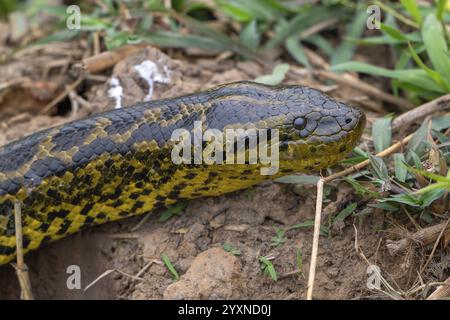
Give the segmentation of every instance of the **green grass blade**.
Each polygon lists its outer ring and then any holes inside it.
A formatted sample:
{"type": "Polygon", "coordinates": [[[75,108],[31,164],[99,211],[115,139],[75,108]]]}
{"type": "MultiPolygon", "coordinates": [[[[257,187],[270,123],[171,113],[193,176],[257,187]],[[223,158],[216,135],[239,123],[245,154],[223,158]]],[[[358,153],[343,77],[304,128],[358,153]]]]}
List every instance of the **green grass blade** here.
{"type": "Polygon", "coordinates": [[[279,84],[284,80],[285,76],[288,71],[290,67],[289,64],[284,63],[276,66],[273,70],[272,74],[268,75],[264,75],[257,78],[254,81],[259,83],[271,85],[275,85],[279,84]]]}
{"type": "Polygon", "coordinates": [[[394,168],[395,176],[399,181],[404,182],[406,181],[407,173],[407,167],[405,164],[406,161],[403,153],[395,153],[394,156],[394,168]]]}
{"type": "Polygon", "coordinates": [[[327,40],[322,36],[318,34],[313,35],[303,40],[316,46],[323,51],[326,56],[331,56],[335,50],[328,40],[327,40]]]}
{"type": "Polygon", "coordinates": [[[391,124],[392,117],[383,117],[385,118],[380,118],[376,120],[373,124],[372,129],[372,137],[374,142],[374,146],[376,153],[378,153],[388,148],[391,144],[392,139],[391,124]]]}
{"type": "Polygon", "coordinates": [[[347,206],[347,207],[340,211],[338,215],[336,216],[335,220],[342,221],[343,221],[354,212],[357,206],[357,203],[351,203],[351,204],[347,206]]]}
{"type": "Polygon", "coordinates": [[[440,21],[444,20],[443,19],[444,14],[447,6],[450,6],[450,2],[447,1],[449,0],[438,0],[437,3],[436,11],[436,15],[439,20],[440,21]]]}
{"type": "Polygon", "coordinates": [[[420,69],[392,70],[387,69],[375,66],[360,62],[353,61],[351,62],[343,63],[332,67],[331,69],[334,71],[352,71],[381,76],[387,77],[399,80],[433,92],[441,93],[443,92],[442,88],[433,81],[424,70],[420,69]]]}
{"type": "Polygon", "coordinates": [[[429,57],[434,68],[444,79],[446,83],[449,93],[450,91],[450,57],[442,25],[434,14],[428,14],[425,19],[422,30],[422,35],[427,51],[429,57]]]}
{"type": "Polygon", "coordinates": [[[429,76],[432,79],[441,87],[445,90],[450,91],[450,88],[447,88],[444,80],[439,73],[434,70],[433,70],[424,64],[418,55],[415,51],[410,43],[408,43],[409,53],[410,51],[411,56],[419,67],[421,67],[429,76]]]}
{"type": "Polygon", "coordinates": [[[180,278],[180,277],[177,271],[171,262],[169,258],[166,254],[163,254],[161,258],[164,264],[170,272],[173,275],[174,279],[178,281],[180,278]]]}
{"type": "Polygon", "coordinates": [[[311,26],[316,24],[324,20],[334,17],[340,14],[328,7],[324,8],[320,6],[316,6],[318,7],[313,7],[309,10],[301,12],[292,18],[285,24],[281,25],[277,32],[275,36],[266,43],[265,48],[269,50],[273,49],[282,43],[290,36],[295,35],[299,35],[303,31],[311,26]]]}
{"type": "Polygon", "coordinates": [[[407,38],[402,32],[395,28],[385,24],[381,23],[380,22],[380,27],[383,32],[390,37],[399,41],[405,41],[409,40],[407,38]]]}
{"type": "Polygon", "coordinates": [[[300,64],[304,66],[309,68],[310,64],[307,58],[302,45],[298,36],[290,36],[285,42],[285,46],[287,50],[296,61],[300,64]]]}
{"type": "Polygon", "coordinates": [[[247,47],[252,50],[256,50],[260,43],[261,38],[261,34],[259,32],[257,22],[256,20],[253,20],[246,25],[245,25],[240,34],[240,42],[247,47]]]}
{"type": "Polygon", "coordinates": [[[226,50],[226,46],[220,42],[209,38],[195,35],[183,35],[175,32],[163,31],[162,31],[141,35],[142,38],[147,40],[154,45],[159,47],[182,48],[189,48],[193,47],[205,49],[220,50],[226,50]]]}
{"type": "Polygon", "coordinates": [[[356,16],[351,23],[347,26],[347,30],[344,42],[337,47],[336,51],[332,54],[330,62],[331,65],[334,65],[351,60],[353,56],[356,46],[353,42],[348,40],[348,38],[357,39],[361,36],[366,26],[367,14],[364,10],[360,9],[355,11],[358,12],[356,16]]]}
{"type": "Polygon", "coordinates": [[[423,22],[422,16],[418,7],[417,2],[416,0],[401,0],[402,5],[403,5],[410,15],[414,20],[417,24],[422,25],[422,20],[423,22]]]}

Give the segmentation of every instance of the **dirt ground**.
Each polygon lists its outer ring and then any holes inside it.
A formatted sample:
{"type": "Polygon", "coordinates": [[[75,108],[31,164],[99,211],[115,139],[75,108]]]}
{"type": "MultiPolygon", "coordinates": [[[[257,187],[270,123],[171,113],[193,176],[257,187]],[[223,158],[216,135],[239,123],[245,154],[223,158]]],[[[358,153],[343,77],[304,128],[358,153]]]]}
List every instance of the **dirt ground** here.
{"type": "MultiPolygon", "coordinates": [[[[285,228],[314,219],[315,187],[267,182],[249,190],[219,197],[190,201],[180,215],[161,223],[157,212],[89,229],[30,253],[26,258],[35,297],[41,299],[199,299],[301,299],[305,297],[312,239],[312,227],[291,229],[285,233],[285,242],[277,246],[272,245],[276,227],[285,228]],[[114,270],[104,276],[86,290],[69,290],[67,268],[72,265],[80,266],[82,289],[109,270],[114,270]],[[260,255],[270,258],[280,279],[274,281],[261,270],[260,255]],[[167,255],[182,278],[176,282],[161,260],[163,254],[167,255]],[[241,252],[238,256],[222,250],[224,244],[229,244],[241,252]],[[298,255],[301,255],[302,270],[298,270],[298,255]]],[[[176,96],[230,81],[252,79],[268,71],[253,62],[237,61],[226,56],[212,57],[182,57],[175,52],[167,55],[155,49],[147,49],[129,56],[114,67],[111,75],[87,78],[77,91],[86,103],[76,104],[73,96],[62,100],[49,108],[52,112],[42,113],[48,107],[58,90],[74,81],[66,75],[67,64],[82,58],[83,44],[68,49],[66,44],[54,44],[50,51],[48,47],[39,49],[39,59],[35,59],[36,52],[23,55],[19,61],[1,67],[2,77],[27,79],[0,93],[0,145],[38,130],[104,110],[110,109],[118,102],[111,93],[111,78],[120,79],[123,89],[122,105],[126,106],[145,100],[151,84],[141,77],[132,67],[147,60],[156,62],[159,72],[169,71],[170,83],[154,82],[153,99],[176,96]],[[60,65],[49,67],[49,61],[62,61],[60,65]]],[[[411,275],[421,260],[421,253],[391,257],[386,250],[386,240],[403,236],[392,228],[392,222],[383,212],[375,210],[370,214],[351,218],[333,226],[330,236],[321,236],[314,296],[319,299],[346,299],[387,298],[385,294],[367,288],[369,263],[379,266],[384,277],[398,292],[407,291],[415,274],[411,275]]],[[[336,214],[352,201],[360,201],[360,209],[365,208],[365,203],[357,198],[349,186],[342,182],[332,184],[328,202],[324,204],[326,214],[336,214]]],[[[0,267],[0,299],[19,299],[19,289],[12,265],[0,267]]],[[[285,82],[308,85],[326,91],[337,98],[356,97],[352,89],[329,86],[302,75],[288,76],[285,82]]],[[[441,280],[448,277],[448,255],[443,251],[425,274],[432,279],[441,280]]],[[[367,112],[370,124],[371,113],[367,112]]]]}

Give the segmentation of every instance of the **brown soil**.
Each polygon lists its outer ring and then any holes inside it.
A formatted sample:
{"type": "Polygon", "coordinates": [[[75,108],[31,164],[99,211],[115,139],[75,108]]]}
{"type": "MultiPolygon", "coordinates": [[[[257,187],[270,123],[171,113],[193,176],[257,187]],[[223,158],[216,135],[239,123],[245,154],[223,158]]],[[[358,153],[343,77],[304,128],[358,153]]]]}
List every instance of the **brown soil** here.
{"type": "MultiPolygon", "coordinates": [[[[212,247],[221,247],[226,242],[242,252],[238,257],[240,277],[234,281],[234,287],[226,292],[202,288],[202,292],[196,292],[201,298],[296,299],[304,297],[307,279],[301,274],[282,277],[287,273],[297,269],[296,251],[300,251],[304,262],[303,269],[306,273],[309,267],[312,233],[311,228],[287,231],[285,244],[277,247],[271,246],[271,238],[275,235],[274,226],[284,227],[312,219],[314,212],[314,190],[303,188],[294,192],[292,186],[269,183],[256,187],[250,196],[245,192],[214,198],[190,201],[182,215],[160,224],[158,214],[151,214],[147,221],[136,231],[130,232],[143,218],[137,217],[87,230],[27,255],[34,292],[37,298],[58,298],[62,299],[93,298],[107,299],[116,298],[158,299],[164,297],[165,291],[174,282],[169,272],[159,261],[162,254],[166,254],[181,275],[185,274],[196,256],[212,247]],[[117,269],[134,276],[150,261],[155,261],[142,276],[143,280],[136,280],[115,272],[102,279],[85,292],[81,290],[68,290],[66,284],[67,277],[66,270],[69,265],[80,265],[83,288],[108,269],[117,269]],[[276,282],[261,272],[258,256],[274,256],[273,265],[282,279],[276,282]]],[[[321,238],[316,282],[315,297],[323,299],[344,299],[365,297],[370,294],[366,288],[366,264],[356,253],[354,246],[354,229],[350,221],[340,233],[328,238],[321,238]]],[[[369,259],[375,259],[379,237],[373,227],[374,222],[368,219],[363,222],[358,236],[361,247],[369,259]]],[[[0,274],[2,281],[1,298],[18,298],[19,291],[12,267],[3,267],[0,274]]],[[[391,258],[379,251],[378,257],[382,266],[391,265],[391,258]]],[[[213,266],[209,263],[202,272],[206,274],[213,266]]],[[[182,297],[196,297],[192,292],[182,297]]]]}

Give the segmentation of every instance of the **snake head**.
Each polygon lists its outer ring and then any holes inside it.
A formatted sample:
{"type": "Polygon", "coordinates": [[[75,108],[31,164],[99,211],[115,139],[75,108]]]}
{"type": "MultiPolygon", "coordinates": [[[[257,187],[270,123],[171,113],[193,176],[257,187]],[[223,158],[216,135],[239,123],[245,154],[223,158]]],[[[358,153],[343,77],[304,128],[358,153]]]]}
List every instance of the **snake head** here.
{"type": "Polygon", "coordinates": [[[312,88],[293,86],[281,88],[280,97],[285,92],[288,110],[283,124],[279,126],[280,134],[280,159],[286,167],[292,167],[297,171],[306,171],[322,169],[336,163],[352,150],[360,139],[366,121],[364,113],[358,109],[332,99],[325,94],[312,88]]]}

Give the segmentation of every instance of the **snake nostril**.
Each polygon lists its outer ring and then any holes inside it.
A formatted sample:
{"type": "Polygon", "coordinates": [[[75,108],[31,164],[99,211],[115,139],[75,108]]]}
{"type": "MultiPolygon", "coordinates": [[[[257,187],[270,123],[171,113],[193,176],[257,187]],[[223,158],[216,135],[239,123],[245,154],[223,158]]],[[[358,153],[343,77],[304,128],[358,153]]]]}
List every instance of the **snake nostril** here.
{"type": "Polygon", "coordinates": [[[346,124],[348,124],[352,122],[352,119],[350,118],[346,118],[345,121],[346,124]]]}

